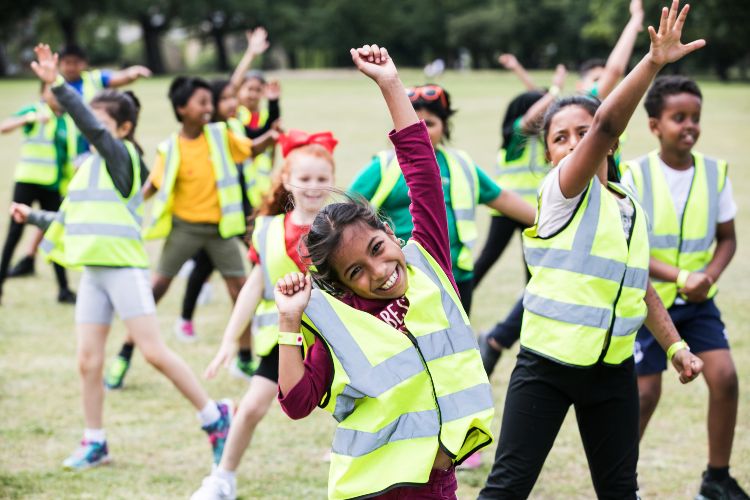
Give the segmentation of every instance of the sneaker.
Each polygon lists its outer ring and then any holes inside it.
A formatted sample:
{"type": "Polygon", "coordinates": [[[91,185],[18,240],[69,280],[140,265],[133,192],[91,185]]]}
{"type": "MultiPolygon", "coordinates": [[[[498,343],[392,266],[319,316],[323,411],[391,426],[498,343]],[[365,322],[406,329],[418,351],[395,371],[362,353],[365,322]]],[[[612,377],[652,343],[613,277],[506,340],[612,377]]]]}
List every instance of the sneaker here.
{"type": "Polygon", "coordinates": [[[215,475],[211,475],[204,478],[200,488],[191,495],[190,500],[236,500],[236,485],[225,479],[215,475]]]}
{"type": "Polygon", "coordinates": [[[17,277],[30,276],[35,274],[35,261],[33,256],[27,255],[19,261],[16,264],[7,274],[7,277],[17,277]]]}
{"type": "Polygon", "coordinates": [[[189,343],[195,342],[197,338],[192,321],[178,318],[174,326],[174,330],[176,337],[180,340],[184,342],[189,343]]]}
{"type": "Polygon", "coordinates": [[[70,304],[75,305],[77,297],[75,293],[71,290],[66,288],[59,291],[57,301],[62,304],[70,304]]]}
{"type": "Polygon", "coordinates": [[[491,375],[495,367],[501,356],[501,351],[499,351],[489,344],[489,332],[483,332],[478,339],[478,343],[483,366],[488,377],[491,375]]]}
{"type": "Polygon", "coordinates": [[[120,389],[123,387],[124,379],[130,365],[130,360],[118,355],[113,361],[110,367],[107,371],[104,378],[104,384],[107,389],[112,390],[120,389]]]}
{"type": "Polygon", "coordinates": [[[459,469],[466,470],[471,470],[479,468],[482,464],[482,460],[481,453],[477,451],[464,460],[458,467],[459,469]]]}
{"type": "Polygon", "coordinates": [[[82,441],[79,447],[74,453],[64,460],[63,467],[70,470],[83,470],[100,465],[108,464],[110,461],[106,441],[102,442],[92,442],[82,441]]]}
{"type": "Polygon", "coordinates": [[[239,357],[237,357],[235,363],[232,363],[230,370],[230,374],[236,378],[242,379],[250,381],[257,370],[259,365],[259,361],[254,360],[246,361],[248,362],[241,361],[239,357]]]}
{"type": "Polygon", "coordinates": [[[201,427],[207,434],[213,450],[213,464],[218,465],[221,459],[231,423],[233,411],[233,404],[231,400],[226,399],[216,403],[220,413],[220,418],[212,424],[201,427]]]}
{"type": "Polygon", "coordinates": [[[746,500],[750,499],[747,493],[740,487],[735,479],[729,476],[722,480],[718,481],[708,479],[706,470],[704,471],[699,493],[695,498],[698,500],[746,500]]]}

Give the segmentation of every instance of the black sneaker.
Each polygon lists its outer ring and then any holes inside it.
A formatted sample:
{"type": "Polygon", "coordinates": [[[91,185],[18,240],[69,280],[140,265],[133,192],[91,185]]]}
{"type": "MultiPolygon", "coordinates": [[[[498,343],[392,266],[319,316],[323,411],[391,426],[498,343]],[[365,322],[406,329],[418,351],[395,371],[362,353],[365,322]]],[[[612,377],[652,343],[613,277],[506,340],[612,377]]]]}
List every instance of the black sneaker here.
{"type": "Polygon", "coordinates": [[[59,291],[57,299],[59,303],[64,304],[76,304],[76,294],[71,290],[66,288],[59,291]]]}
{"type": "Polygon", "coordinates": [[[706,471],[703,471],[702,481],[699,493],[695,498],[698,500],[750,500],[750,496],[740,487],[735,479],[730,476],[718,481],[708,479],[706,471]]]}
{"type": "Polygon", "coordinates": [[[501,356],[501,351],[498,351],[488,343],[489,336],[489,332],[484,333],[480,334],[478,341],[479,348],[483,366],[488,377],[491,375],[497,363],[501,356]]]}
{"type": "Polygon", "coordinates": [[[35,272],[34,257],[29,255],[18,261],[14,267],[8,272],[7,277],[17,277],[30,276],[36,273],[35,272]]]}

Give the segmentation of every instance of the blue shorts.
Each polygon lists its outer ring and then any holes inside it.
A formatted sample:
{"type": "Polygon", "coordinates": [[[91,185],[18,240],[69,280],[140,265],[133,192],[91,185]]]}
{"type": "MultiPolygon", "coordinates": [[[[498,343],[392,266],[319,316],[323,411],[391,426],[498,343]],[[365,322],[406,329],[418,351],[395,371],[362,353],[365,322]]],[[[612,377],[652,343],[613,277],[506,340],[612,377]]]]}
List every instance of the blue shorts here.
{"type": "MultiPolygon", "coordinates": [[[[729,349],[729,345],[725,326],[721,319],[720,313],[713,300],[713,298],[701,303],[689,303],[682,305],[674,305],[667,310],[680,335],[690,346],[691,352],[696,353],[720,349],[729,349]]],[[[637,375],[647,375],[654,374],[664,371],[667,366],[666,354],[648,329],[644,325],[637,333],[634,351],[637,375]]]]}

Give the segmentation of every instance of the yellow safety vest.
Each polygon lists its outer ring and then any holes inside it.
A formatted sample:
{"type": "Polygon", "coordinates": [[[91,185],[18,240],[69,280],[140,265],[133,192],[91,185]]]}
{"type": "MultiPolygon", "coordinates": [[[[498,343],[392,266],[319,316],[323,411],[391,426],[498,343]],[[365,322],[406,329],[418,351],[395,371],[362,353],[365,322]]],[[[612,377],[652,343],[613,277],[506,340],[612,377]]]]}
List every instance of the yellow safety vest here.
{"type": "Polygon", "coordinates": [[[524,255],[532,277],[527,285],[523,299],[524,311],[520,342],[524,348],[562,363],[577,366],[590,366],[602,361],[607,364],[620,364],[632,355],[636,332],[645,320],[647,309],[644,299],[648,281],[649,253],[647,221],[644,211],[631,195],[618,184],[610,183],[609,188],[628,197],[635,207],[629,243],[623,233],[618,201],[595,176],[590,183],[572,219],[555,235],[543,238],[537,235],[537,224],[523,232],[524,255]]]}
{"type": "Polygon", "coordinates": [[[81,72],[82,86],[82,95],[84,102],[89,103],[96,95],[96,94],[104,88],[102,84],[102,74],[101,70],[89,70],[81,72]]]}
{"type": "MultiPolygon", "coordinates": [[[[682,219],[678,220],[671,193],[662,169],[657,151],[653,151],[647,155],[627,163],[627,168],[631,171],[636,189],[643,207],[651,222],[650,244],[652,257],[673,266],[690,271],[703,271],[713,258],[714,246],[719,206],[719,196],[725,185],[727,173],[727,161],[706,157],[700,153],[693,151],[694,167],[694,174],[682,219]]],[[[677,287],[675,283],[654,279],[654,287],[667,308],[673,304],[677,295],[677,287]]],[[[708,293],[709,298],[716,294],[717,288],[713,285],[708,293]]]]}
{"type": "MultiPolygon", "coordinates": [[[[242,203],[242,192],[239,182],[236,166],[233,162],[229,146],[226,122],[210,123],[204,127],[204,133],[208,142],[210,155],[222,215],[218,227],[221,238],[227,238],[244,233],[246,227],[242,203]]],[[[163,181],[153,202],[151,224],[144,234],[147,239],[165,238],[171,230],[172,220],[173,189],[181,163],[178,137],[176,133],[158,147],[158,151],[164,161],[165,167],[163,181]]]]}
{"type": "MultiPolygon", "coordinates": [[[[270,191],[272,183],[273,160],[272,156],[273,148],[268,149],[252,158],[245,160],[241,166],[245,183],[245,189],[247,198],[253,208],[259,208],[266,194],[270,191]]],[[[232,132],[242,137],[247,137],[245,127],[238,118],[231,118],[226,122],[232,132]]]]}
{"type": "MultiPolygon", "coordinates": [[[[506,161],[507,151],[501,148],[498,153],[496,181],[501,187],[519,194],[526,201],[532,205],[536,204],[538,189],[550,169],[550,165],[546,159],[545,146],[541,139],[529,137],[520,157],[513,160],[506,161]]],[[[492,209],[491,215],[503,215],[499,211],[492,209]]]]}
{"type": "Polygon", "coordinates": [[[141,191],[140,162],[138,154],[133,144],[126,140],[125,144],[129,152],[133,171],[133,187],[128,197],[123,197],[115,187],[102,156],[95,154],[85,161],[70,183],[69,192],[62,204],[57,217],[45,233],[41,246],[48,259],[67,267],[91,266],[148,268],[149,262],[141,237],[141,230],[143,197],[141,191]]]}
{"type": "MultiPolygon", "coordinates": [[[[237,117],[244,126],[249,126],[251,119],[252,113],[247,107],[243,105],[239,105],[237,111],[237,117]]],[[[268,109],[262,109],[258,112],[259,114],[258,128],[262,128],[267,122],[269,117],[269,113],[268,109]]]]}
{"type": "Polygon", "coordinates": [[[274,288],[277,281],[288,273],[300,271],[298,267],[286,252],[286,248],[284,224],[286,213],[274,216],[265,216],[257,218],[253,232],[252,239],[253,246],[258,253],[262,270],[264,286],[262,298],[255,312],[253,321],[254,335],[254,349],[259,356],[267,356],[276,345],[278,340],[278,311],[276,307],[274,296],[274,288]]]}
{"type": "MultiPolygon", "coordinates": [[[[462,245],[457,261],[457,267],[465,271],[472,271],[474,265],[471,251],[475,245],[478,233],[475,218],[476,207],[479,201],[479,179],[473,162],[466,152],[454,149],[450,149],[438,146],[437,151],[441,152],[446,159],[450,178],[450,191],[452,208],[455,219],[458,238],[462,245]]],[[[384,203],[403,174],[393,151],[384,151],[377,154],[380,162],[380,182],[369,202],[378,210],[384,203]]]]}
{"type": "Polygon", "coordinates": [[[450,280],[430,255],[413,239],[404,248],[407,263],[409,308],[404,320],[409,333],[404,334],[376,317],[352,307],[320,290],[314,290],[303,317],[303,330],[309,330],[325,342],[333,362],[334,376],[329,391],[319,406],[332,413],[338,424],[332,445],[328,495],[333,499],[368,497],[400,484],[427,484],[438,449],[442,449],[457,463],[492,442],[491,426],[494,410],[490,386],[483,368],[472,329],[450,280]]]}

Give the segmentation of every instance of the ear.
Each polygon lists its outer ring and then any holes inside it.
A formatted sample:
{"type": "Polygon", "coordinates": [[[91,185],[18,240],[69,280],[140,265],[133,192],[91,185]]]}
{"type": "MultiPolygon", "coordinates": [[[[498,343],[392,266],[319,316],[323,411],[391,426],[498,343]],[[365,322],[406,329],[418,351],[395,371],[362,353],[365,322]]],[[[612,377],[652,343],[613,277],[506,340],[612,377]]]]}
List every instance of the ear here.
{"type": "Polygon", "coordinates": [[[649,128],[652,134],[656,135],[658,137],[660,136],[659,123],[659,119],[657,118],[649,118],[649,128]]]}
{"type": "Polygon", "coordinates": [[[133,129],[133,123],[130,121],[125,121],[117,127],[117,131],[118,135],[120,138],[127,137],[130,135],[133,129]]]}

